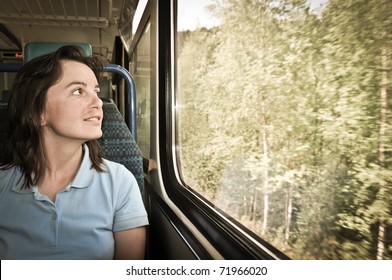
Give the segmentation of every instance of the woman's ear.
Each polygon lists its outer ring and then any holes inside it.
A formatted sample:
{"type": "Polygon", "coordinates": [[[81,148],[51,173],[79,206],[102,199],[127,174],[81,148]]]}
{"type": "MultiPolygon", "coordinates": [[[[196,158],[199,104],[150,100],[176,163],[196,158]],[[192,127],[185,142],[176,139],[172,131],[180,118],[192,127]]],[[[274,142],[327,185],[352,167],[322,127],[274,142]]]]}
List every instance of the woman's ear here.
{"type": "Polygon", "coordinates": [[[41,115],[41,121],[40,123],[41,127],[45,127],[47,125],[46,114],[44,111],[41,115]]]}

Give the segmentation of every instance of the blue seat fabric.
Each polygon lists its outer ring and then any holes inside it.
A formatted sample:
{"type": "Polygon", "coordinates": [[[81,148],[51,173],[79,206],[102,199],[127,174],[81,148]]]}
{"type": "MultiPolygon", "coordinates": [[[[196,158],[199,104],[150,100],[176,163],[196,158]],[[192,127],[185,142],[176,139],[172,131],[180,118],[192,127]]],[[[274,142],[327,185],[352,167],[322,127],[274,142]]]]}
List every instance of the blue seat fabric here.
{"type": "Polygon", "coordinates": [[[143,163],[140,150],[123,118],[116,105],[112,100],[104,99],[103,102],[103,109],[104,115],[102,125],[103,136],[99,139],[102,155],[105,158],[122,164],[133,173],[139,185],[142,195],[144,192],[144,182],[143,163]]]}

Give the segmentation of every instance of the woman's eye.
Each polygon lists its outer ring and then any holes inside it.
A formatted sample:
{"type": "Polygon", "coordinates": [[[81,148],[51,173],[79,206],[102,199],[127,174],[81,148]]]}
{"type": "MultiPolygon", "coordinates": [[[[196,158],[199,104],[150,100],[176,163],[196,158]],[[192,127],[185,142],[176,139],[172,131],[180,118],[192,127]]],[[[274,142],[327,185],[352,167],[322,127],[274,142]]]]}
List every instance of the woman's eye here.
{"type": "Polygon", "coordinates": [[[82,90],[81,89],[77,89],[73,91],[72,94],[77,95],[78,95],[82,94],[82,90]]]}

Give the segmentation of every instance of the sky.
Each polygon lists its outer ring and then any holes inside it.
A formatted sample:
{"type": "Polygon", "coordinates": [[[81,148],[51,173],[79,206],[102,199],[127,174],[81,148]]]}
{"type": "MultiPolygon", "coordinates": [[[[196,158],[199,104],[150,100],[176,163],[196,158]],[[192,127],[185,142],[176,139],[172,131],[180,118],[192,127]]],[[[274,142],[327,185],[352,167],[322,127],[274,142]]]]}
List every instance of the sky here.
{"type": "MultiPolygon", "coordinates": [[[[219,23],[210,15],[205,11],[205,7],[213,1],[210,0],[178,0],[178,14],[182,16],[178,18],[178,31],[187,30],[193,30],[201,26],[209,28],[219,23]]],[[[321,8],[330,0],[307,0],[310,4],[310,8],[316,10],[321,8]]]]}
{"type": "Polygon", "coordinates": [[[178,0],[178,15],[182,15],[178,17],[178,31],[187,30],[193,30],[198,27],[201,26],[209,28],[219,23],[210,15],[205,11],[205,7],[213,1],[210,0],[178,0]]]}

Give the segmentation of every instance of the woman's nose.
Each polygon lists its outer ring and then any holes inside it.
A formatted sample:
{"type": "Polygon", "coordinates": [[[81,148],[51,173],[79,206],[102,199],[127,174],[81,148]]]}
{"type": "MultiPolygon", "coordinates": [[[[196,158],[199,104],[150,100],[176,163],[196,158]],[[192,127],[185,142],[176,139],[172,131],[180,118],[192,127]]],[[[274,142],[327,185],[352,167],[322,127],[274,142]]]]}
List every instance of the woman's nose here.
{"type": "Polygon", "coordinates": [[[90,95],[92,99],[92,101],[91,102],[93,107],[102,108],[103,104],[103,102],[99,96],[98,96],[97,92],[94,91],[90,93],[90,95]]]}

